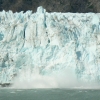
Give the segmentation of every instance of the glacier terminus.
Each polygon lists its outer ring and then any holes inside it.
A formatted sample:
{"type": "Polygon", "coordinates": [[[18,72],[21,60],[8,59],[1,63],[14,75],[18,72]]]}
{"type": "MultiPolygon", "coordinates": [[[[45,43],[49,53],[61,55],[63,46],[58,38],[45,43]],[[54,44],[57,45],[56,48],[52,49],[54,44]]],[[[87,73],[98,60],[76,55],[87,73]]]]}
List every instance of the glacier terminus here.
{"type": "MultiPolygon", "coordinates": [[[[24,13],[22,12],[18,13],[14,13],[11,11],[6,12],[4,11],[0,12],[0,82],[1,84],[8,83],[13,83],[14,78],[19,76],[18,81],[24,80],[27,78],[28,81],[32,80],[30,78],[35,76],[38,72],[38,75],[43,76],[49,76],[54,75],[59,73],[59,77],[60,76],[60,72],[67,73],[68,73],[67,69],[68,69],[70,74],[69,75],[65,74],[68,78],[73,72],[75,77],[79,80],[89,82],[100,82],[100,13],[62,13],[54,12],[50,13],[46,12],[46,10],[39,6],[36,13],[32,13],[32,11],[28,11],[24,13]]],[[[67,78],[63,79],[67,81],[67,78]]]]}

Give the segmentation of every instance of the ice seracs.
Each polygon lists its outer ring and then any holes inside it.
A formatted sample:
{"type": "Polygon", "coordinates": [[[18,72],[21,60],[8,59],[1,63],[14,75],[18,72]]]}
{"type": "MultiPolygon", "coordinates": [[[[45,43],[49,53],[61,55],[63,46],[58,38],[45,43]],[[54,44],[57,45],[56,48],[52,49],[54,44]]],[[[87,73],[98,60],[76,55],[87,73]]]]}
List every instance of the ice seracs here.
{"type": "Polygon", "coordinates": [[[90,13],[58,13],[54,12],[50,13],[46,12],[46,10],[41,7],[39,7],[36,13],[32,13],[31,11],[16,13],[12,13],[12,11],[6,12],[4,11],[0,12],[0,83],[10,83],[16,75],[20,74],[23,69],[28,68],[26,69],[31,69],[30,74],[33,73],[35,69],[37,69],[41,75],[49,75],[56,71],[60,71],[67,68],[72,68],[70,69],[74,70],[75,74],[79,80],[88,81],[100,81],[100,14],[90,13]]]}

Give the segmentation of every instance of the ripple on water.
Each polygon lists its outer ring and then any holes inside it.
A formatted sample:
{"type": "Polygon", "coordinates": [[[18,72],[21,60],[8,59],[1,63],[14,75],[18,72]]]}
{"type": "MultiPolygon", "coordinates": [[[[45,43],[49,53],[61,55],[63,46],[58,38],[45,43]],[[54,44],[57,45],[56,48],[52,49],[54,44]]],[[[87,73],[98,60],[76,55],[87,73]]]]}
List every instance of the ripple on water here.
{"type": "Polygon", "coordinates": [[[9,93],[17,93],[13,91],[11,92],[9,93]]]}

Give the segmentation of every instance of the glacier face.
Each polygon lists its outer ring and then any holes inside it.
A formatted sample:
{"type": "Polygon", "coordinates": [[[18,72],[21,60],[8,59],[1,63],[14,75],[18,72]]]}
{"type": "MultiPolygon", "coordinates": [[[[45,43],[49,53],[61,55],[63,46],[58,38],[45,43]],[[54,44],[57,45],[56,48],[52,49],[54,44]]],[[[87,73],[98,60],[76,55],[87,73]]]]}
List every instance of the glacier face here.
{"type": "Polygon", "coordinates": [[[26,13],[21,12],[19,13],[12,13],[12,11],[6,12],[4,11],[0,12],[0,83],[11,83],[15,76],[19,74],[24,69],[31,69],[30,73],[34,73],[37,69],[39,74],[44,75],[50,75],[53,71],[54,73],[57,71],[59,72],[68,68],[70,68],[74,71],[76,76],[77,76],[77,79],[85,81],[100,81],[100,58],[99,54],[100,50],[100,14],[90,13],[79,13],[81,14],[75,13],[55,13],[57,12],[50,13],[46,12],[42,7],[39,7],[36,13],[32,13],[31,11],[27,11],[26,13]]]}

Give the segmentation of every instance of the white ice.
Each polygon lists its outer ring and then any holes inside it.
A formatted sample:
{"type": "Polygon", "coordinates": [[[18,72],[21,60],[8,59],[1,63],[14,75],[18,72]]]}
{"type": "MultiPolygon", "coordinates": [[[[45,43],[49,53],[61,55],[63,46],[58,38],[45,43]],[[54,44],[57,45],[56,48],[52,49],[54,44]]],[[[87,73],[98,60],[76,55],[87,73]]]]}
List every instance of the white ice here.
{"type": "MultiPolygon", "coordinates": [[[[41,75],[45,76],[49,75],[49,77],[52,73],[56,73],[66,69],[69,68],[71,69],[79,81],[80,80],[87,81],[92,82],[90,81],[95,81],[99,82],[100,80],[100,15],[98,12],[97,14],[93,13],[55,13],[57,12],[50,13],[46,12],[46,10],[41,7],[39,7],[36,13],[32,13],[32,11],[28,11],[24,13],[23,12],[17,13],[12,13],[12,11],[6,12],[4,11],[0,12],[0,83],[9,83],[13,82],[14,77],[19,75],[25,69],[31,70],[30,72],[30,76],[31,78],[34,72],[35,74],[35,70],[38,70],[38,74],[41,75]]],[[[25,75],[21,75],[20,79],[24,80],[23,76],[27,78],[27,74],[25,75]]]]}

